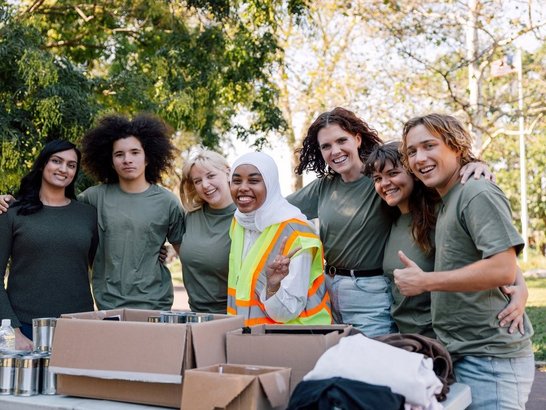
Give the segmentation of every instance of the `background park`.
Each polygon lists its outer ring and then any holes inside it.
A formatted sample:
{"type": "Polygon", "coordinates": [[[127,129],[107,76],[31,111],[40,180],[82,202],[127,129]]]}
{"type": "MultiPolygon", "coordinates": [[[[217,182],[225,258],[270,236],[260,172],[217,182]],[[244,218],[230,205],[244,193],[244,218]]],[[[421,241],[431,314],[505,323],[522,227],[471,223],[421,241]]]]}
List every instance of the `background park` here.
{"type": "MultiPolygon", "coordinates": [[[[106,0],[102,1],[64,0],[0,0],[0,193],[13,192],[47,138],[59,137],[78,142],[84,132],[103,114],[115,112],[130,115],[143,111],[156,113],[176,129],[173,140],[180,151],[176,169],[164,178],[164,185],[177,193],[181,166],[190,148],[201,144],[231,157],[242,147],[277,151],[286,171],[295,168],[294,150],[300,145],[304,131],[318,114],[339,105],[353,110],[379,131],[384,140],[399,138],[403,122],[415,115],[436,111],[454,113],[468,125],[476,138],[475,151],[488,163],[511,202],[515,224],[528,240],[527,252],[519,257],[530,291],[527,311],[535,327],[534,346],[537,360],[546,361],[546,42],[546,4],[540,0],[353,1],[259,0],[106,0]]],[[[289,172],[284,179],[291,192],[306,182],[289,172]]],[[[82,190],[94,182],[82,174],[78,186],[82,190]]],[[[174,265],[173,278],[180,282],[182,272],[174,265]]]]}

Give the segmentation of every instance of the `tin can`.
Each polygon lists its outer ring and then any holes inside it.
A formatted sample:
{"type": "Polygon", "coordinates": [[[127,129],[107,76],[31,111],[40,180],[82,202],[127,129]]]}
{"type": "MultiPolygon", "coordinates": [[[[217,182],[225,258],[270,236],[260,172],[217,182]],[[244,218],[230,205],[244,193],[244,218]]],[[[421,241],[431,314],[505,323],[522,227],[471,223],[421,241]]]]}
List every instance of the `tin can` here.
{"type": "Polygon", "coordinates": [[[160,313],[160,322],[163,323],[182,323],[177,312],[167,311],[163,311],[161,312],[160,313]]]}
{"type": "Polygon", "coordinates": [[[187,316],[186,320],[188,324],[189,323],[200,323],[210,321],[214,318],[212,314],[197,313],[197,314],[187,316]]]}
{"type": "Polygon", "coordinates": [[[0,395],[8,395],[13,393],[14,382],[15,372],[15,360],[18,355],[10,354],[0,354],[0,395]]]}
{"type": "Polygon", "coordinates": [[[50,362],[50,355],[48,354],[42,356],[41,360],[40,381],[40,393],[46,395],[52,395],[56,394],[56,374],[52,371],[51,371],[49,366],[50,362]]]}
{"type": "Polygon", "coordinates": [[[15,365],[14,388],[13,394],[19,396],[28,396],[37,395],[39,391],[40,369],[41,355],[37,354],[30,354],[28,355],[23,355],[15,358],[15,365]]]}
{"type": "Polygon", "coordinates": [[[34,351],[43,352],[51,352],[52,343],[57,319],[55,318],[37,318],[32,320],[33,334],[34,351]]]}
{"type": "Polygon", "coordinates": [[[147,318],[147,322],[153,323],[157,323],[161,322],[161,317],[159,316],[150,316],[147,318]]]}

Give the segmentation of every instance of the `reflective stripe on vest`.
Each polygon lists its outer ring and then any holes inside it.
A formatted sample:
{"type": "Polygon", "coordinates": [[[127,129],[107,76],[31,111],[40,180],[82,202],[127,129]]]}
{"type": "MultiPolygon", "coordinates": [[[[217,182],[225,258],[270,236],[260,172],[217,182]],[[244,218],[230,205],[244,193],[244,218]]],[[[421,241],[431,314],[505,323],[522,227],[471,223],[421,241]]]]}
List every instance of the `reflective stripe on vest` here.
{"type": "Polygon", "coordinates": [[[268,324],[278,323],[265,314],[265,308],[260,300],[259,295],[266,286],[266,268],[280,252],[280,246],[284,237],[289,237],[281,254],[287,254],[292,249],[299,247],[303,248],[299,252],[308,249],[312,254],[312,259],[307,303],[305,307],[298,317],[288,322],[290,324],[331,324],[330,302],[325,285],[323,269],[323,249],[320,240],[307,223],[294,219],[270,226],[262,232],[243,261],[241,257],[244,243],[244,230],[234,219],[230,229],[230,234],[232,241],[229,264],[228,291],[228,299],[227,314],[236,314],[245,316],[245,325],[268,324]]]}

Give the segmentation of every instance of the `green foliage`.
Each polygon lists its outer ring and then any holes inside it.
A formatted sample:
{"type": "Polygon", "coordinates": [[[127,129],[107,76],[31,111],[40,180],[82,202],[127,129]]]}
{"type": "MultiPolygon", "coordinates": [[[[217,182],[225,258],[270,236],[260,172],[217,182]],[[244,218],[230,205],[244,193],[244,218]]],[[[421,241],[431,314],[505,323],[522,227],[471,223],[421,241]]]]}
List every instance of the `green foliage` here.
{"type": "Polygon", "coordinates": [[[530,306],[525,309],[533,326],[535,334],[532,339],[533,344],[533,348],[535,356],[535,360],[540,361],[546,361],[546,305],[544,306],[530,306]]]}
{"type": "Polygon", "coordinates": [[[243,132],[248,135],[265,135],[269,132],[283,127],[282,117],[276,108],[276,90],[270,79],[269,68],[277,58],[279,52],[274,34],[275,21],[274,2],[252,1],[212,1],[198,0],[177,2],[148,0],[111,0],[97,4],[86,4],[72,0],[59,0],[53,3],[41,3],[29,13],[19,16],[38,28],[46,40],[46,46],[55,52],[86,68],[85,75],[95,83],[95,98],[104,110],[132,114],[141,111],[155,112],[180,131],[195,133],[202,144],[213,147],[218,145],[222,135],[232,130],[232,118],[242,110],[252,112],[251,121],[243,132]]]}
{"type": "Polygon", "coordinates": [[[35,157],[45,141],[56,138],[61,138],[77,141],[83,131],[90,125],[95,109],[89,97],[91,86],[88,80],[68,61],[44,49],[43,41],[38,31],[14,19],[8,19],[0,27],[0,192],[14,192],[18,186],[20,178],[28,171],[35,157]]]}
{"type": "MultiPolygon", "coordinates": [[[[540,278],[526,277],[526,281],[529,291],[529,297],[527,303],[526,312],[533,326],[534,331],[534,335],[532,339],[533,345],[533,349],[535,353],[535,360],[540,361],[546,361],[546,278],[540,278]]],[[[544,268],[544,263],[540,267],[544,268]]]]}

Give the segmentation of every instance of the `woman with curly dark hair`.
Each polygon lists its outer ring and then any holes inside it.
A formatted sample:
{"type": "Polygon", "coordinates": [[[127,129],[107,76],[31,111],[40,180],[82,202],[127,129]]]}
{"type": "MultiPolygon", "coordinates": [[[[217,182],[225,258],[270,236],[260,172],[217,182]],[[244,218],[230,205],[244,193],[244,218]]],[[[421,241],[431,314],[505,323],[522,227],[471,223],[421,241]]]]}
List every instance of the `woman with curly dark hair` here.
{"type": "MultiPolygon", "coordinates": [[[[395,208],[391,208],[377,195],[372,179],[364,174],[364,163],[372,150],[381,144],[381,140],[375,130],[351,111],[339,107],[330,111],[320,114],[310,127],[299,151],[300,163],[295,171],[301,175],[305,171],[314,171],[318,178],[286,199],[298,206],[309,219],[319,218],[320,235],[325,251],[327,282],[332,304],[332,312],[336,323],[350,323],[371,337],[397,331],[390,313],[392,300],[390,279],[383,275],[383,254],[393,220],[399,214],[395,208]]],[[[463,170],[463,182],[473,171],[463,170]]]]}
{"type": "Polygon", "coordinates": [[[171,192],[157,185],[163,172],[168,171],[176,150],[170,141],[171,131],[163,121],[150,115],[142,114],[131,120],[118,115],[112,115],[102,118],[97,126],[86,133],[82,141],[83,165],[102,184],[89,188],[80,195],[81,199],[97,208],[99,232],[99,247],[94,261],[92,278],[95,301],[99,309],[126,307],[166,310],[170,309],[174,299],[171,275],[167,267],[160,262],[159,255],[161,247],[167,238],[177,251],[182,238],[183,219],[179,201],[171,192]]]}
{"type": "Polygon", "coordinates": [[[376,131],[351,111],[338,107],[331,111],[320,114],[310,127],[299,151],[300,161],[295,173],[302,175],[305,170],[314,171],[318,178],[286,199],[299,208],[309,219],[319,218],[320,236],[324,246],[326,265],[326,278],[332,304],[332,313],[336,322],[352,324],[370,337],[394,332],[396,327],[390,314],[391,298],[389,281],[382,272],[383,251],[392,223],[392,211],[375,192],[373,181],[363,174],[364,161],[373,148],[382,143],[376,131]]]}
{"type": "Polygon", "coordinates": [[[22,178],[16,200],[7,212],[0,215],[0,271],[4,279],[9,260],[11,264],[6,289],[0,285],[0,318],[10,318],[16,333],[16,349],[32,350],[32,318],[57,317],[64,313],[88,311],[94,309],[89,282],[88,269],[93,259],[97,244],[97,218],[95,208],[76,200],[74,189],[75,180],[78,173],[81,154],[72,143],[62,140],[53,140],[45,145],[35,161],[30,172],[22,178]]]}

